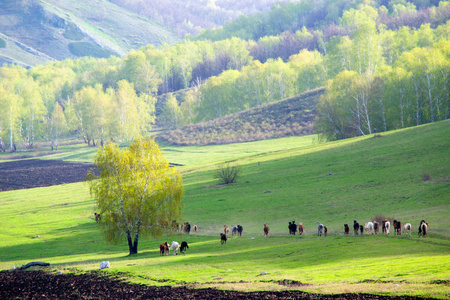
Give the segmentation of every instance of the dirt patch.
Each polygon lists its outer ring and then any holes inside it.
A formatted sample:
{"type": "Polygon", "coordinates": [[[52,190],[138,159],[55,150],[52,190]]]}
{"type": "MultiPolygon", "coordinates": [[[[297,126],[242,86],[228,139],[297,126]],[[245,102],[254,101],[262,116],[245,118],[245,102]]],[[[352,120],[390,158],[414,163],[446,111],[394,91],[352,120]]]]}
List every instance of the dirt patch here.
{"type": "Polygon", "coordinates": [[[278,281],[277,282],[278,284],[289,287],[295,287],[306,286],[309,284],[304,284],[299,281],[292,280],[286,279],[278,281]]]}
{"type": "Polygon", "coordinates": [[[155,287],[128,283],[104,276],[84,274],[80,275],[67,274],[63,275],[53,275],[40,271],[2,271],[0,275],[0,299],[122,299],[226,299],[362,299],[397,299],[401,300],[412,299],[425,299],[407,296],[401,297],[391,297],[363,294],[348,294],[326,295],[310,294],[299,291],[261,292],[251,292],[247,293],[212,289],[190,289],[182,287],[155,287]]]}
{"type": "Polygon", "coordinates": [[[433,284],[443,284],[450,285],[450,280],[434,280],[429,283],[433,284]]]}
{"type": "Polygon", "coordinates": [[[65,162],[57,160],[47,160],[32,159],[28,160],[22,160],[0,163],[0,191],[23,189],[72,183],[83,181],[87,174],[88,170],[93,169],[95,165],[84,163],[77,163],[65,162]]]}

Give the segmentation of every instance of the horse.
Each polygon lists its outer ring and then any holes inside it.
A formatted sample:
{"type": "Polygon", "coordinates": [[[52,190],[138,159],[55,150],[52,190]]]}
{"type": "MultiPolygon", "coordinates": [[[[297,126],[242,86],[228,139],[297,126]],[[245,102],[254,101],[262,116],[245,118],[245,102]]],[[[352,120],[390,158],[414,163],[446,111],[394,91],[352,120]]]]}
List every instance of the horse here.
{"type": "Polygon", "coordinates": [[[324,225],[319,222],[318,223],[318,236],[322,236],[323,228],[324,230],[324,225]]]}
{"type": "Polygon", "coordinates": [[[269,232],[269,228],[265,223],[264,226],[264,236],[267,237],[268,237],[269,232]]]}

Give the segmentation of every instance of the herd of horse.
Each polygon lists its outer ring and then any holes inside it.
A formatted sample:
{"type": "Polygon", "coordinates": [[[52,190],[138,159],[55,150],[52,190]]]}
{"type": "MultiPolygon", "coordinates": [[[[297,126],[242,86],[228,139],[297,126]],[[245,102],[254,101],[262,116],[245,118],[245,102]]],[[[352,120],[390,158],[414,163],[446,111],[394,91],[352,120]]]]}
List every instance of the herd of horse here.
{"type": "MultiPolygon", "coordinates": [[[[367,222],[363,225],[359,224],[355,219],[353,225],[354,235],[362,235],[364,231],[368,234],[377,234],[381,228],[382,234],[390,234],[391,222],[384,218],[381,223],[375,220],[367,222]]],[[[179,252],[185,254],[189,247],[186,241],[181,242],[181,246],[178,242],[173,241],[171,245],[166,241],[160,244],[160,256],[169,255],[172,249],[175,256],[179,252]]],[[[220,240],[222,245],[227,243],[227,237],[231,232],[232,236],[242,236],[243,230],[243,226],[239,225],[231,225],[231,231],[229,226],[224,225],[224,232],[220,234],[220,240]]],[[[192,228],[193,233],[198,233],[198,226],[195,224],[191,226],[189,222],[179,223],[172,221],[172,230],[175,232],[190,234],[192,228]]],[[[288,226],[289,234],[295,236],[298,230],[299,235],[303,235],[305,231],[305,227],[302,223],[296,224],[295,221],[291,221],[288,226]]],[[[428,223],[421,219],[418,229],[418,236],[427,237],[428,223]]],[[[327,236],[328,228],[320,222],[317,223],[318,236],[327,236]]],[[[401,235],[402,227],[400,221],[394,220],[393,219],[394,235],[401,235]]],[[[403,232],[410,237],[412,228],[411,223],[405,223],[403,226],[403,232]]],[[[268,237],[270,229],[266,224],[264,224],[263,231],[265,237],[268,237]]],[[[344,224],[344,235],[350,235],[350,228],[348,224],[344,224]]],[[[101,219],[101,214],[94,213],[95,221],[100,223],[101,219]]]]}
{"type": "MultiPolygon", "coordinates": [[[[390,232],[391,223],[386,219],[380,222],[375,221],[371,221],[367,222],[363,225],[359,224],[356,220],[354,220],[353,227],[354,231],[354,235],[362,235],[364,231],[368,234],[377,234],[381,228],[382,234],[389,234],[390,232]]],[[[288,224],[289,234],[291,235],[295,235],[298,229],[300,235],[304,234],[305,227],[302,223],[296,224],[294,220],[288,224]]],[[[427,237],[428,223],[421,219],[418,229],[418,235],[420,236],[427,237]]],[[[401,235],[402,229],[401,222],[393,219],[394,235],[401,235]]],[[[327,235],[328,229],[324,224],[318,222],[318,236],[327,235]]],[[[410,236],[412,228],[411,223],[405,223],[403,226],[403,231],[405,234],[410,236]]],[[[350,234],[350,228],[348,224],[344,224],[344,235],[350,234]]],[[[267,236],[268,234],[268,228],[266,224],[264,224],[264,235],[267,236]]]]}
{"type": "MultiPolygon", "coordinates": [[[[360,225],[355,219],[353,225],[354,235],[362,235],[364,231],[368,234],[377,234],[381,227],[381,232],[384,234],[389,234],[391,223],[386,219],[380,223],[376,221],[370,221],[365,223],[365,225],[360,225]]],[[[169,255],[171,248],[176,256],[178,249],[180,249],[180,253],[185,253],[187,248],[189,248],[185,241],[181,243],[181,248],[175,240],[170,248],[167,241],[160,245],[160,255],[169,255]]],[[[234,237],[238,234],[242,237],[243,227],[240,225],[231,225],[231,231],[229,226],[224,225],[223,233],[220,233],[220,237],[221,245],[225,245],[228,239],[227,236],[231,233],[234,237]]],[[[303,235],[305,231],[305,227],[302,223],[296,224],[294,220],[288,224],[289,234],[295,236],[298,229],[299,235],[303,235]]],[[[419,223],[418,234],[420,236],[427,237],[428,223],[423,220],[419,223]]],[[[327,236],[328,230],[327,226],[318,221],[317,229],[318,227],[318,236],[327,236]]],[[[402,228],[401,221],[393,220],[394,231],[394,235],[401,235],[402,228]]],[[[405,234],[410,236],[412,227],[411,223],[404,223],[403,230],[405,234]]],[[[265,237],[268,237],[270,229],[265,223],[264,225],[263,231],[265,237]]],[[[344,224],[344,235],[350,234],[350,228],[348,224],[344,224]]]]}

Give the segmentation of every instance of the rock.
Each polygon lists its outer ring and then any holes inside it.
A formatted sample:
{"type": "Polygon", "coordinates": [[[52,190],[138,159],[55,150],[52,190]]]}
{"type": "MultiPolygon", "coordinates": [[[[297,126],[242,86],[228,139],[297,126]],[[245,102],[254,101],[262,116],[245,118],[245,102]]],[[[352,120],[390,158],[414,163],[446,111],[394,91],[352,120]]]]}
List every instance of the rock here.
{"type": "Polygon", "coordinates": [[[102,261],[100,264],[100,271],[101,269],[110,268],[110,262],[108,261],[102,261]]]}

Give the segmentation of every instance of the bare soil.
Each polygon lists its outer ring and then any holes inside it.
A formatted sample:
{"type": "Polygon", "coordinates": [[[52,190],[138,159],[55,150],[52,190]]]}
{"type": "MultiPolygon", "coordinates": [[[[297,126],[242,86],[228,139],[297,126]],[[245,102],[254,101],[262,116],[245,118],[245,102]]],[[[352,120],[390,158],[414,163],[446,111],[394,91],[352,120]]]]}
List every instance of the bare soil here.
{"type": "Polygon", "coordinates": [[[87,174],[88,170],[93,169],[95,165],[84,163],[77,163],[65,162],[57,160],[48,160],[30,159],[28,160],[22,160],[0,163],[0,191],[4,191],[40,187],[71,183],[83,181],[87,174]]]}
{"type": "Polygon", "coordinates": [[[126,283],[122,281],[104,276],[84,274],[80,275],[69,274],[61,275],[54,275],[41,271],[2,271],[0,275],[0,299],[162,299],[166,300],[175,299],[294,299],[358,299],[362,300],[369,299],[396,299],[400,300],[413,299],[424,299],[409,296],[399,297],[391,297],[363,294],[348,294],[326,295],[310,294],[299,291],[262,292],[251,292],[247,293],[234,291],[227,291],[212,289],[190,289],[182,287],[158,287],[126,283]]]}

